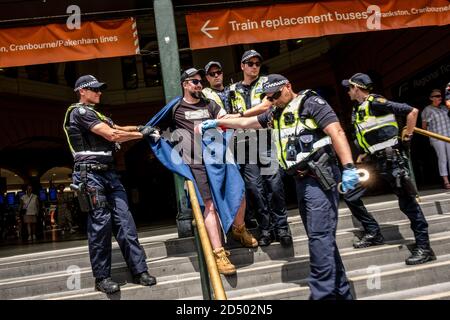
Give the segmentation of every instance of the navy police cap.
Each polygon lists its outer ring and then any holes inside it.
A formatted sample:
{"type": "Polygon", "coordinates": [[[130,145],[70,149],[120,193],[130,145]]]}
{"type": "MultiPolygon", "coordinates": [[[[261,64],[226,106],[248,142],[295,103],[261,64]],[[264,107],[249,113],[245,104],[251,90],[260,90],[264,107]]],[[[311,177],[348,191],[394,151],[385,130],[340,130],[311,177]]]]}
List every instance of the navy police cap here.
{"type": "Polygon", "coordinates": [[[351,85],[367,90],[373,89],[372,88],[373,83],[371,79],[367,74],[361,73],[355,73],[350,79],[346,79],[342,81],[342,85],[346,87],[348,87],[351,85]]]}

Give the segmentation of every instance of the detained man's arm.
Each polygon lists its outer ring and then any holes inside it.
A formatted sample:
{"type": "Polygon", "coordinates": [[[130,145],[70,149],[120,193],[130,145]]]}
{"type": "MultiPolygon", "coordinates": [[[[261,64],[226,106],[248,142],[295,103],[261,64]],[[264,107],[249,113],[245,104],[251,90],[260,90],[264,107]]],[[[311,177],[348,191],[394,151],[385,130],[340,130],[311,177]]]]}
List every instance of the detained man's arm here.
{"type": "Polygon", "coordinates": [[[112,142],[116,142],[120,143],[132,140],[138,139],[142,139],[143,137],[142,133],[134,131],[130,132],[118,129],[117,126],[113,129],[105,123],[101,122],[92,127],[91,130],[94,133],[101,136],[107,140],[112,142]]]}
{"type": "Polygon", "coordinates": [[[333,122],[326,126],[323,130],[332,140],[332,144],[339,158],[340,162],[344,165],[349,163],[353,164],[352,154],[344,131],[341,126],[339,122],[333,122]]]}
{"type": "Polygon", "coordinates": [[[243,114],[244,117],[249,117],[256,116],[265,112],[272,106],[272,104],[265,96],[261,103],[251,108],[246,110],[243,114]]]}

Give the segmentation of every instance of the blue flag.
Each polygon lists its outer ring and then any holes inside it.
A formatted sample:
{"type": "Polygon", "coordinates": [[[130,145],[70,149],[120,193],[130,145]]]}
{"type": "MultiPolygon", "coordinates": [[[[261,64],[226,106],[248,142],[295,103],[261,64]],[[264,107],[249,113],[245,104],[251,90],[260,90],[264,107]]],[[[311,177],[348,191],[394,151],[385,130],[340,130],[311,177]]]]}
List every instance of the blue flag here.
{"type": "MultiPolygon", "coordinates": [[[[226,234],[230,228],[238,211],[245,194],[245,186],[236,164],[231,160],[229,164],[224,161],[225,157],[225,152],[232,136],[231,131],[219,134],[222,139],[218,139],[217,135],[204,135],[202,144],[205,166],[212,195],[214,204],[219,216],[223,230],[226,234]]],[[[193,182],[195,187],[200,206],[204,209],[204,203],[199,192],[193,175],[189,166],[185,164],[178,153],[170,142],[163,138],[155,142],[148,140],[152,150],[161,163],[171,171],[180,175],[193,182]]],[[[168,116],[172,117],[172,108],[179,103],[182,97],[177,97],[172,100],[153,117],[146,125],[156,126],[168,116]]]]}

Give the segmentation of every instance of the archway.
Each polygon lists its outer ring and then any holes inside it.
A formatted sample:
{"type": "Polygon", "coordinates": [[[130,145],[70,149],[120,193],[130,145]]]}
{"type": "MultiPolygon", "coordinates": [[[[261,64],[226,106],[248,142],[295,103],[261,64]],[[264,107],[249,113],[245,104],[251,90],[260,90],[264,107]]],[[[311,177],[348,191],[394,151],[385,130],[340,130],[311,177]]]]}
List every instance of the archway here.
{"type": "Polygon", "coordinates": [[[70,190],[69,186],[72,180],[71,178],[72,174],[72,169],[67,167],[53,167],[45,172],[40,178],[40,183],[42,188],[46,188],[63,184],[66,186],[66,191],[70,190]]]}
{"type": "Polygon", "coordinates": [[[24,179],[17,173],[11,170],[4,168],[0,168],[0,193],[9,192],[13,192],[21,190],[22,187],[24,183],[24,179]]]}

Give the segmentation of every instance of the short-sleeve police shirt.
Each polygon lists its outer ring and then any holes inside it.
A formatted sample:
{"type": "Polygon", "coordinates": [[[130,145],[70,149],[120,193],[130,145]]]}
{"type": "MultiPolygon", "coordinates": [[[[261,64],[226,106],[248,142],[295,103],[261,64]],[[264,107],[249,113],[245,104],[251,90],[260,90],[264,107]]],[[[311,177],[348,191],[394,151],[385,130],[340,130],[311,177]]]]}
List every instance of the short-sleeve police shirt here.
{"type": "Polygon", "coordinates": [[[89,108],[88,108],[81,106],[76,108],[71,112],[70,117],[70,123],[82,128],[86,131],[90,131],[94,126],[102,122],[98,117],[96,113],[89,108]]]}
{"type": "MultiPolygon", "coordinates": [[[[304,103],[302,110],[300,112],[300,117],[310,118],[314,119],[320,129],[324,129],[330,124],[335,122],[339,122],[338,118],[334,111],[331,107],[324,99],[319,96],[310,96],[304,103]]],[[[273,109],[269,109],[268,111],[262,114],[257,117],[258,121],[263,128],[273,127],[273,109]]]]}
{"type": "MultiPolygon", "coordinates": [[[[79,128],[83,132],[91,131],[94,126],[102,122],[94,111],[87,107],[81,105],[73,110],[70,114],[69,119],[70,126],[75,126],[79,128]]],[[[111,157],[96,156],[90,155],[89,156],[83,155],[76,155],[74,159],[75,162],[87,162],[91,163],[95,162],[106,163],[111,162],[113,158],[111,157]]],[[[114,125],[111,119],[106,117],[105,122],[107,122],[110,126],[114,125]]]]}
{"type": "Polygon", "coordinates": [[[406,115],[410,113],[414,108],[405,103],[400,103],[388,100],[380,95],[373,95],[374,99],[371,104],[371,111],[374,116],[380,116],[385,115],[391,113],[395,115],[406,115]]]}

